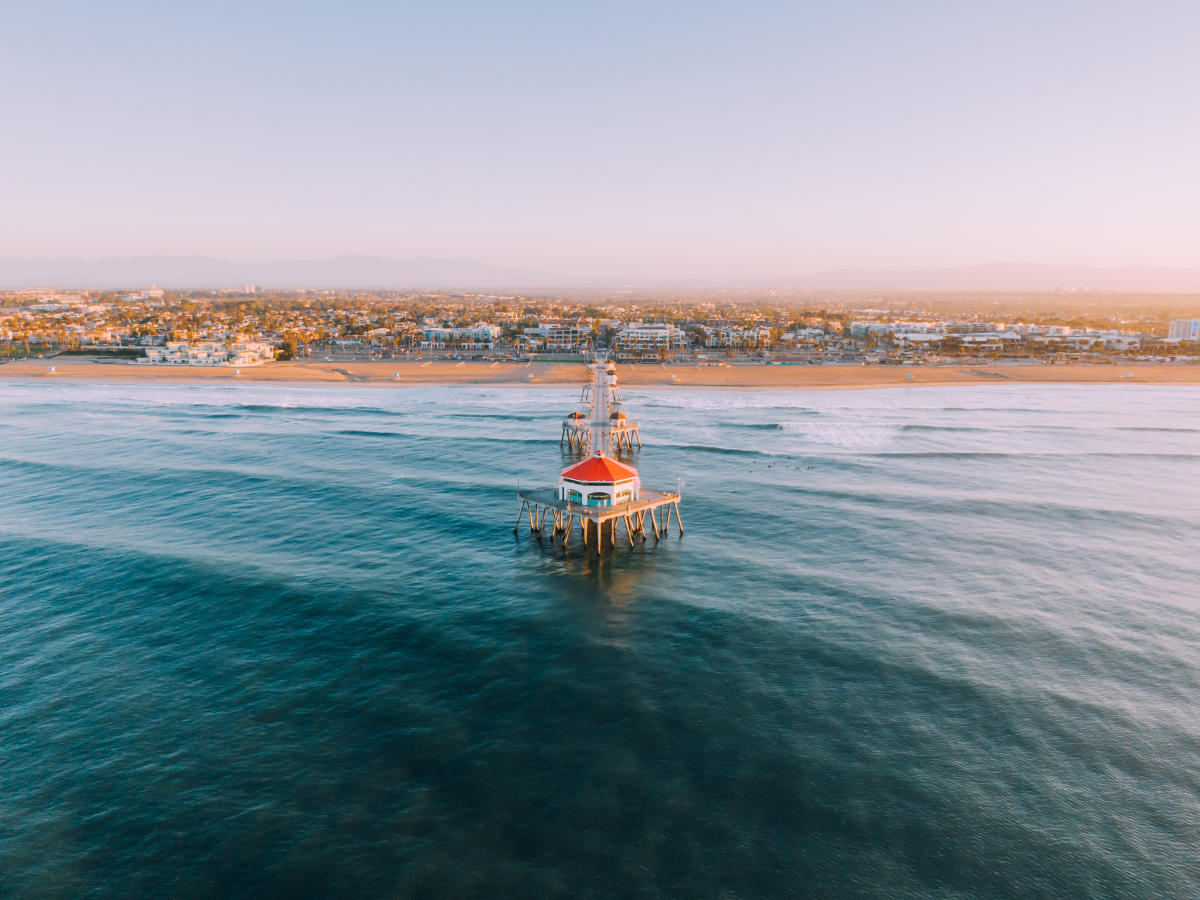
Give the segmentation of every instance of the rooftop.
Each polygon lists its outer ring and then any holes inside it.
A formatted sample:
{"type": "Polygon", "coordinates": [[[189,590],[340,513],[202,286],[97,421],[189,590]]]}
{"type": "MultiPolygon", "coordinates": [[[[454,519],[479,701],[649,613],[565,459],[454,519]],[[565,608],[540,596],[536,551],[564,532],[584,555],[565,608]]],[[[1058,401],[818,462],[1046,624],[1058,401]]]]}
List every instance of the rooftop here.
{"type": "Polygon", "coordinates": [[[613,483],[638,478],[637,469],[614,460],[600,451],[592,456],[563,470],[561,474],[563,478],[588,483],[613,483]]]}

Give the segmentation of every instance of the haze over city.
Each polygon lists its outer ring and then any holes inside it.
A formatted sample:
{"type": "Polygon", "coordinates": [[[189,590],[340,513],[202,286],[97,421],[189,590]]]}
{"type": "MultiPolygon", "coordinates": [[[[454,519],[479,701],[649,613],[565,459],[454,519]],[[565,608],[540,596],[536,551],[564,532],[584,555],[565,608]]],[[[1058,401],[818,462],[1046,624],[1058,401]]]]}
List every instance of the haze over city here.
{"type": "Polygon", "coordinates": [[[1200,77],[1193,47],[1200,11],[1189,3],[843,4],[481,4],[165,4],[68,2],[7,10],[0,75],[9,86],[0,231],[0,287],[72,280],[45,260],[144,260],[119,272],[153,281],[151,257],[211,257],[234,268],[293,259],[301,264],[280,282],[303,282],[303,265],[350,255],[399,260],[470,260],[415,282],[738,282],[803,284],[816,273],[859,272],[819,286],[904,286],[900,272],[983,266],[973,278],[914,280],[915,287],[998,287],[994,263],[1065,266],[1009,284],[1030,289],[1198,290],[1195,213],[1200,197],[1194,169],[1200,77]]]}

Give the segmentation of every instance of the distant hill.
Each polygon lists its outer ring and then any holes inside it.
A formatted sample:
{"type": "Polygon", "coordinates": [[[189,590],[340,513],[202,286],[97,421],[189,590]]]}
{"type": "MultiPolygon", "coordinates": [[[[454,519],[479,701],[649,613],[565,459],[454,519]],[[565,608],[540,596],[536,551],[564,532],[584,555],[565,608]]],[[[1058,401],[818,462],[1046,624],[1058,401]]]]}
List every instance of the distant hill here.
{"type": "Polygon", "coordinates": [[[311,260],[286,260],[241,263],[200,256],[151,256],[89,260],[73,258],[31,260],[0,257],[0,289],[36,287],[105,289],[145,287],[153,283],[167,289],[222,289],[254,284],[272,288],[497,290],[510,289],[655,289],[687,285],[698,289],[717,288],[734,283],[757,288],[798,288],[861,291],[980,291],[1047,292],[1066,290],[1142,293],[1200,293],[1200,267],[1159,267],[1137,266],[1092,267],[1007,263],[916,270],[834,270],[788,278],[745,277],[740,279],[630,278],[619,272],[593,277],[572,277],[551,273],[491,266],[467,259],[410,258],[406,259],[351,255],[311,260]]]}
{"type": "Polygon", "coordinates": [[[798,282],[803,287],[850,290],[951,291],[961,290],[1036,292],[1062,290],[1086,290],[1112,292],[1152,292],[1185,293],[1200,292],[1200,267],[1179,268],[1138,266],[1092,267],[1011,263],[1001,263],[947,268],[911,270],[836,270],[804,276],[798,282]]]}
{"type": "Polygon", "coordinates": [[[0,289],[39,287],[110,289],[147,286],[153,283],[167,289],[222,289],[254,284],[277,288],[356,288],[479,289],[530,286],[563,280],[543,273],[488,266],[471,260],[419,258],[403,259],[351,255],[322,259],[240,263],[199,256],[175,257],[153,256],[90,260],[70,258],[36,260],[0,258],[0,289]]]}

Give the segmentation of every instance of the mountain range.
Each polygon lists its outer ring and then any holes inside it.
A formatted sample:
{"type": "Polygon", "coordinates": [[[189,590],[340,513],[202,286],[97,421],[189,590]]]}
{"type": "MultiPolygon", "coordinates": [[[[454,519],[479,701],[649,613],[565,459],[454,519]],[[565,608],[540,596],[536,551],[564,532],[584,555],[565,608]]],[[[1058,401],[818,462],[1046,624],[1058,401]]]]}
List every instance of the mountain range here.
{"type": "Polygon", "coordinates": [[[0,289],[31,287],[83,288],[98,289],[147,287],[153,284],[170,289],[222,289],[254,284],[273,288],[418,289],[490,288],[504,286],[524,286],[561,280],[547,274],[485,265],[468,259],[437,259],[429,258],[393,259],[381,257],[350,255],[338,257],[303,260],[296,259],[261,262],[234,262],[202,256],[151,256],[101,259],[60,258],[56,259],[30,259],[0,258],[0,289]]]}
{"type": "Polygon", "coordinates": [[[1110,292],[1200,293],[1200,267],[1109,266],[1097,267],[1011,263],[903,270],[842,269],[788,277],[748,276],[740,279],[660,278],[630,278],[620,275],[581,277],[488,265],[468,259],[408,258],[349,255],[321,259],[236,262],[201,256],[152,256],[98,259],[65,258],[51,259],[0,258],[0,289],[41,288],[107,289],[158,286],[171,289],[223,289],[255,284],[271,288],[500,290],[507,289],[719,288],[737,285],[750,288],[886,291],[979,291],[1036,292],[1063,290],[1110,292]]]}

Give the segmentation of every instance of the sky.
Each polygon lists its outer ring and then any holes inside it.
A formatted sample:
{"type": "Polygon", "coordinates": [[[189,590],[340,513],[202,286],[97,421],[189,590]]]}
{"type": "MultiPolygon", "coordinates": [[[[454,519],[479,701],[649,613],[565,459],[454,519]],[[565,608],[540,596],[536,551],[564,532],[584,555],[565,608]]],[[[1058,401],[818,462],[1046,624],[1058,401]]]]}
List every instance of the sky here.
{"type": "Polygon", "coordinates": [[[237,261],[364,254],[391,257],[463,257],[492,265],[578,276],[712,279],[769,278],[842,268],[919,268],[1013,261],[1081,265],[1200,266],[1200,4],[1193,2],[876,2],[523,2],[261,2],[66,2],[4,2],[0,43],[0,258],[202,255],[237,261]]]}

